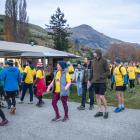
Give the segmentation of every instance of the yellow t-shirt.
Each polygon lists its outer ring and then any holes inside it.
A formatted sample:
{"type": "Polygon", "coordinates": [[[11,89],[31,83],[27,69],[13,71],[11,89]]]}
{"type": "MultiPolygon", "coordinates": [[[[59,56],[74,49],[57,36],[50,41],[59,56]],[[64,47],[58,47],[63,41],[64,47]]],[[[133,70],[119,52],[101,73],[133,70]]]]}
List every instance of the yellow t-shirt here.
{"type": "Polygon", "coordinates": [[[123,86],[124,83],[123,76],[126,75],[128,73],[126,72],[126,68],[122,66],[121,69],[120,69],[120,66],[118,66],[114,69],[114,78],[115,78],[115,84],[116,86],[123,86]],[[119,70],[120,69],[120,70],[119,70]],[[120,72],[121,71],[121,72],[120,72]]]}
{"type": "MultiPolygon", "coordinates": [[[[55,80],[55,93],[60,93],[60,89],[61,91],[60,87],[61,73],[61,71],[59,71],[56,73],[55,80]]],[[[67,83],[71,82],[71,79],[69,73],[66,73],[66,81],[67,83]]]]}
{"type": "Polygon", "coordinates": [[[36,78],[43,79],[45,76],[44,71],[42,72],[41,70],[37,70],[36,74],[36,78]]]}
{"type": "Polygon", "coordinates": [[[32,84],[34,79],[35,73],[36,75],[35,69],[32,70],[29,66],[26,66],[24,70],[24,74],[25,72],[27,74],[24,82],[28,84],[32,84]]]}
{"type": "Polygon", "coordinates": [[[19,65],[18,64],[18,68],[21,74],[22,72],[23,74],[23,70],[21,66],[19,65]]]}
{"type": "Polygon", "coordinates": [[[138,67],[135,67],[136,71],[136,73],[140,73],[140,67],[136,68],[138,67]]]}
{"type": "Polygon", "coordinates": [[[130,79],[135,79],[136,77],[136,71],[135,67],[131,66],[128,66],[127,70],[129,78],[130,79]]]}
{"type": "Polygon", "coordinates": [[[74,69],[75,68],[71,65],[69,66],[68,67],[68,71],[70,75],[70,78],[73,79],[74,69]]]}

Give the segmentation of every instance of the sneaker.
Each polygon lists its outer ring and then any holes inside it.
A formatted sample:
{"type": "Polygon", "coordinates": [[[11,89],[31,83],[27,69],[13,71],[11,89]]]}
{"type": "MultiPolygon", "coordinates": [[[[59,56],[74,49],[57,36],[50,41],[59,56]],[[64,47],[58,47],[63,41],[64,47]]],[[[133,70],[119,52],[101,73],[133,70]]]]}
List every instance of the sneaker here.
{"type": "Polygon", "coordinates": [[[77,107],[78,110],[85,110],[85,107],[81,105],[82,106],[77,107]]]}
{"type": "Polygon", "coordinates": [[[28,102],[28,104],[33,104],[33,101],[29,101],[31,102],[28,102]]]}
{"type": "Polygon", "coordinates": [[[25,102],[20,100],[18,102],[19,104],[23,104],[25,102]]]}
{"type": "Polygon", "coordinates": [[[64,117],[62,120],[62,122],[65,122],[69,120],[69,118],[68,117],[64,117]]]}
{"type": "Polygon", "coordinates": [[[94,106],[92,105],[90,105],[89,110],[93,110],[94,106]]]}
{"type": "Polygon", "coordinates": [[[125,107],[120,108],[123,110],[121,111],[125,110],[125,107]]]}
{"type": "Polygon", "coordinates": [[[61,116],[57,117],[56,117],[51,120],[52,122],[56,122],[61,120],[61,116]]]}
{"type": "Polygon", "coordinates": [[[41,107],[42,107],[42,104],[38,102],[36,105],[36,106],[41,107]]]}
{"type": "Polygon", "coordinates": [[[0,126],[3,126],[7,124],[9,122],[7,121],[9,120],[5,119],[0,122],[0,126]]]}
{"type": "Polygon", "coordinates": [[[103,117],[104,119],[108,119],[109,113],[107,112],[105,112],[103,117]]]}
{"type": "Polygon", "coordinates": [[[114,111],[116,113],[118,113],[122,111],[122,108],[117,107],[114,111]]]}
{"type": "Polygon", "coordinates": [[[102,117],[103,116],[103,112],[98,112],[93,116],[96,117],[102,117]]]}
{"type": "Polygon", "coordinates": [[[10,113],[13,114],[17,113],[16,112],[16,107],[12,106],[11,107],[10,113]]]}

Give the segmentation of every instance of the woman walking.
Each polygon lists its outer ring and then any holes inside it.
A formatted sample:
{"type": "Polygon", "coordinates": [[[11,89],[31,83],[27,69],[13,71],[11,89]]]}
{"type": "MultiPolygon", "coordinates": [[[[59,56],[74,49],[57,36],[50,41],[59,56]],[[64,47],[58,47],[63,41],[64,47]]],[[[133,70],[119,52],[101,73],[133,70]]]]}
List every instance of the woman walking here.
{"type": "Polygon", "coordinates": [[[52,121],[56,121],[55,122],[60,120],[61,118],[57,104],[57,101],[58,103],[59,99],[61,99],[61,103],[62,102],[65,114],[64,118],[61,120],[64,122],[68,120],[69,119],[68,112],[68,106],[67,104],[69,92],[69,88],[71,84],[71,78],[69,74],[65,69],[66,67],[66,63],[63,61],[59,61],[57,64],[57,71],[54,77],[54,79],[48,87],[47,91],[48,93],[53,86],[54,84],[54,92],[52,100],[52,105],[54,109],[55,113],[55,115],[56,115],[54,119],[52,119],[52,121]]]}
{"type": "Polygon", "coordinates": [[[42,96],[43,94],[46,90],[46,86],[44,80],[45,82],[45,74],[43,70],[43,65],[41,62],[37,63],[37,70],[36,74],[35,89],[34,91],[36,98],[37,96],[38,102],[36,105],[39,107],[43,106],[41,105],[44,104],[43,99],[42,101],[42,96]]]}

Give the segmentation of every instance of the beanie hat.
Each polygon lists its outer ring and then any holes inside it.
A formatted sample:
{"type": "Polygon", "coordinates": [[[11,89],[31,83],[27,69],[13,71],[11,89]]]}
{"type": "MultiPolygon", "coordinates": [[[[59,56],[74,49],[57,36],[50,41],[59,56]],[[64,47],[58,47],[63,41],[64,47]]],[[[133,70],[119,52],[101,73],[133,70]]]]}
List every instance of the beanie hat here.
{"type": "Polygon", "coordinates": [[[7,60],[5,63],[6,65],[13,66],[13,60],[7,60]]]}
{"type": "Polygon", "coordinates": [[[115,61],[118,65],[119,63],[120,65],[121,61],[120,59],[116,59],[115,61]]]}
{"type": "Polygon", "coordinates": [[[62,61],[58,61],[58,63],[64,71],[65,67],[66,69],[66,62],[62,61]]]}
{"type": "Polygon", "coordinates": [[[43,67],[43,63],[42,62],[38,62],[37,65],[38,68],[42,68],[43,67]]]}

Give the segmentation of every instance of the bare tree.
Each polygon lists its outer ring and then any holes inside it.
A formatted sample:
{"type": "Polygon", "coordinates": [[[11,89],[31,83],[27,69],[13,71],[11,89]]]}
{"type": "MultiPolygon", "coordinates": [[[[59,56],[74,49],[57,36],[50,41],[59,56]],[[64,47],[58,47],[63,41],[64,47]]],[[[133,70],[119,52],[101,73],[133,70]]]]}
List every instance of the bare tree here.
{"type": "Polygon", "coordinates": [[[19,7],[19,17],[18,32],[18,41],[20,42],[27,43],[28,41],[29,30],[28,29],[28,20],[26,8],[27,6],[26,0],[20,0],[19,7]]]}

